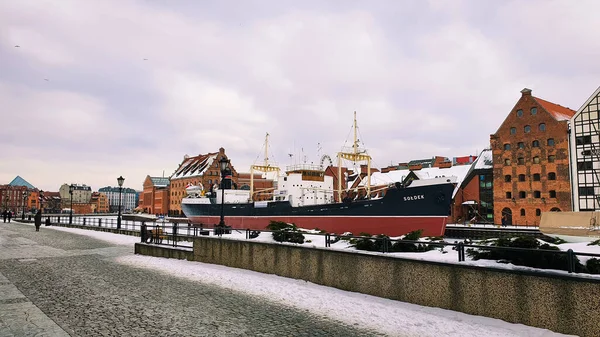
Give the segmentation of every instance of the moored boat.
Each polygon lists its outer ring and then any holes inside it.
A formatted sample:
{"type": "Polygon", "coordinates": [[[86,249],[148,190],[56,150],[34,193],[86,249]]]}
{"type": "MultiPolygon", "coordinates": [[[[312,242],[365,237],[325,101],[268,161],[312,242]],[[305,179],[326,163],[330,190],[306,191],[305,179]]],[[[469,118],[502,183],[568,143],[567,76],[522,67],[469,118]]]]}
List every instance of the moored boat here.
{"type": "Polygon", "coordinates": [[[338,177],[342,177],[341,166],[342,159],[358,162],[367,161],[366,184],[359,188],[350,189],[339,180],[335,190],[333,177],[325,174],[324,168],[316,165],[300,164],[288,166],[282,174],[277,167],[269,165],[266,159],[264,165],[251,165],[251,180],[254,176],[254,171],[277,172],[277,187],[272,193],[272,199],[267,201],[255,201],[252,179],[249,190],[240,190],[228,188],[217,189],[208,193],[198,193],[202,189],[188,186],[188,196],[181,201],[182,211],[192,223],[210,226],[219,223],[221,212],[224,216],[226,225],[239,229],[265,229],[272,220],[295,224],[299,228],[323,230],[332,233],[351,232],[356,235],[363,233],[397,236],[416,230],[422,230],[424,236],[440,236],[444,234],[447,218],[449,214],[453,191],[455,187],[451,179],[437,180],[402,187],[401,183],[392,183],[372,189],[370,183],[370,175],[371,159],[364,149],[359,149],[356,134],[356,114],[354,120],[354,142],[352,147],[338,154],[338,177]]]}

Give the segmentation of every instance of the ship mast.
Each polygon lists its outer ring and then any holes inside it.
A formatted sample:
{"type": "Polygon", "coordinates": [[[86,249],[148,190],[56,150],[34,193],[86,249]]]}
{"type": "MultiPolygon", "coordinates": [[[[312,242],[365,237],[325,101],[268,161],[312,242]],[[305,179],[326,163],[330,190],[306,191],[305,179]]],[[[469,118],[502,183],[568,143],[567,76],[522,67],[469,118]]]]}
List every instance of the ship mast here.
{"type": "Polygon", "coordinates": [[[279,167],[269,165],[268,150],[268,145],[269,133],[266,133],[264,147],[265,148],[263,165],[251,165],[250,170],[250,201],[253,201],[254,189],[254,171],[265,172],[271,172],[280,171],[279,167]]]}
{"type": "MultiPolygon", "coordinates": [[[[367,187],[366,189],[367,197],[370,197],[371,183],[370,185],[371,158],[366,152],[363,154],[359,152],[358,140],[357,135],[357,128],[356,111],[354,111],[353,134],[354,136],[352,148],[352,152],[344,152],[344,150],[338,153],[337,157],[338,159],[338,202],[342,200],[341,196],[342,194],[342,170],[341,163],[342,159],[344,159],[355,162],[366,161],[367,163],[367,187]]],[[[360,177],[360,171],[359,174],[360,177]]]]}

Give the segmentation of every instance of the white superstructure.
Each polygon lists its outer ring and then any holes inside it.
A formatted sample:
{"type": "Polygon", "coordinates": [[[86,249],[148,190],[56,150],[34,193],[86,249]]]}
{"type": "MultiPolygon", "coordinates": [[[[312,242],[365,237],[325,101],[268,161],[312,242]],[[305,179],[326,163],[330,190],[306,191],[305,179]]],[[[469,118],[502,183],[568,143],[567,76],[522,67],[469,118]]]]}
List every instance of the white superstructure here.
{"type": "Polygon", "coordinates": [[[325,175],[323,170],[317,165],[301,164],[287,167],[285,174],[279,176],[278,181],[278,189],[273,192],[273,200],[278,201],[289,201],[292,206],[303,206],[323,204],[329,204],[334,202],[333,177],[325,175]]]}

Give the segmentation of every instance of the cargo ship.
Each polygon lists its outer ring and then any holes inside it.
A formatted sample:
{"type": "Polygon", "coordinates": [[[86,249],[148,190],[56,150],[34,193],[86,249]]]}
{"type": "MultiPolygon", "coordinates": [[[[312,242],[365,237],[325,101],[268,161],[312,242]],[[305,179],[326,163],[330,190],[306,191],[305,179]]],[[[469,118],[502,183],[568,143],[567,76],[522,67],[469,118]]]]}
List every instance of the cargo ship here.
{"type": "Polygon", "coordinates": [[[424,236],[443,236],[455,186],[452,177],[437,179],[413,181],[406,187],[400,182],[394,182],[372,189],[370,171],[371,158],[364,150],[359,148],[356,133],[356,114],[354,120],[354,141],[353,146],[338,153],[338,177],[342,177],[342,160],[357,162],[366,161],[368,170],[361,185],[352,189],[342,185],[342,179],[338,179],[338,185],[335,189],[332,175],[326,175],[323,166],[308,164],[299,164],[288,166],[284,172],[280,172],[279,168],[268,164],[266,152],[264,165],[251,165],[251,180],[255,171],[266,173],[271,172],[276,175],[276,187],[272,192],[272,200],[262,201],[254,201],[254,191],[252,179],[249,190],[233,189],[226,185],[206,193],[201,186],[188,186],[187,190],[188,196],[182,199],[181,205],[183,213],[194,224],[210,227],[219,223],[222,211],[225,224],[236,229],[265,229],[272,220],[295,224],[298,228],[323,230],[327,232],[340,234],[350,232],[355,235],[366,232],[372,235],[383,234],[391,236],[399,236],[415,230],[422,230],[424,236]]]}

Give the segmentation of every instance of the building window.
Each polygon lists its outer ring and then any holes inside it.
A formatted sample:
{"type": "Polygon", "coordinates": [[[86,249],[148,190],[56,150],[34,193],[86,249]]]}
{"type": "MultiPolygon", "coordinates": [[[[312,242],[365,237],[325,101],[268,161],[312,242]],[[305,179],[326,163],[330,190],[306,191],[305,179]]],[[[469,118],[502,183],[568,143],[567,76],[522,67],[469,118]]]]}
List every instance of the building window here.
{"type": "Polygon", "coordinates": [[[511,160],[507,158],[507,159],[504,160],[504,164],[507,166],[510,166],[511,164],[511,160]]]}
{"type": "Polygon", "coordinates": [[[525,209],[520,209],[520,214],[521,216],[525,216],[526,214],[525,209]]]}
{"type": "Polygon", "coordinates": [[[525,164],[525,162],[523,157],[519,157],[518,160],[518,164],[521,165],[525,164]]]}
{"type": "Polygon", "coordinates": [[[550,190],[549,193],[549,197],[552,198],[556,198],[556,191],[554,190],[550,190]]]}
{"type": "Polygon", "coordinates": [[[518,148],[520,149],[524,149],[525,147],[523,142],[518,142],[518,148]]]}
{"type": "Polygon", "coordinates": [[[515,127],[511,127],[510,130],[510,134],[512,135],[516,134],[516,129],[515,127]]]}
{"type": "Polygon", "coordinates": [[[582,196],[593,196],[594,194],[594,188],[592,187],[579,187],[579,195],[582,196]]]}
{"type": "Polygon", "coordinates": [[[576,137],[576,145],[580,145],[591,144],[592,141],[591,136],[592,135],[587,135],[585,136],[580,136],[576,137]]]}
{"type": "Polygon", "coordinates": [[[577,162],[577,167],[578,171],[592,170],[593,168],[593,162],[591,161],[586,161],[582,162],[577,162]]]}
{"type": "Polygon", "coordinates": [[[506,197],[507,199],[511,199],[512,197],[512,193],[510,192],[504,192],[506,193],[506,197]]]}
{"type": "Polygon", "coordinates": [[[542,131],[546,131],[546,125],[544,123],[540,123],[539,126],[539,130],[542,131]]]}
{"type": "Polygon", "coordinates": [[[549,172],[548,175],[548,180],[556,180],[556,173],[554,172],[549,172]]]}
{"type": "Polygon", "coordinates": [[[549,155],[548,158],[548,162],[551,163],[555,162],[555,155],[549,155]]]}
{"type": "Polygon", "coordinates": [[[520,182],[526,181],[525,180],[525,175],[523,174],[519,174],[518,179],[520,182]]]}
{"type": "Polygon", "coordinates": [[[511,145],[507,143],[508,144],[504,144],[504,150],[510,150],[511,149],[511,145]]]}
{"type": "Polygon", "coordinates": [[[533,162],[534,164],[538,164],[540,163],[540,159],[539,156],[535,156],[534,158],[533,156],[533,162]]]}
{"type": "Polygon", "coordinates": [[[534,175],[533,173],[533,181],[540,181],[540,175],[539,173],[535,173],[534,175]]]}
{"type": "Polygon", "coordinates": [[[540,145],[538,140],[534,140],[532,143],[532,147],[539,147],[540,145]]]}
{"type": "Polygon", "coordinates": [[[527,125],[524,127],[524,133],[530,133],[531,131],[531,126],[527,125]]]}
{"type": "Polygon", "coordinates": [[[555,144],[555,142],[553,138],[549,138],[547,141],[547,145],[550,146],[554,146],[555,144]]]}
{"type": "Polygon", "coordinates": [[[523,115],[523,111],[522,109],[518,109],[516,113],[518,117],[522,117],[523,115]]]}
{"type": "Polygon", "coordinates": [[[536,209],[536,216],[541,216],[541,209],[536,209]]]}
{"type": "Polygon", "coordinates": [[[533,107],[530,109],[531,115],[536,115],[537,113],[537,108],[535,107],[533,107]]]}
{"type": "Polygon", "coordinates": [[[526,192],[524,191],[519,191],[519,198],[523,199],[526,198],[526,192]]]}
{"type": "Polygon", "coordinates": [[[511,175],[505,175],[505,182],[511,182],[511,175]]]}
{"type": "Polygon", "coordinates": [[[540,198],[541,196],[541,192],[539,191],[534,191],[533,196],[534,194],[534,198],[540,198]]]}

